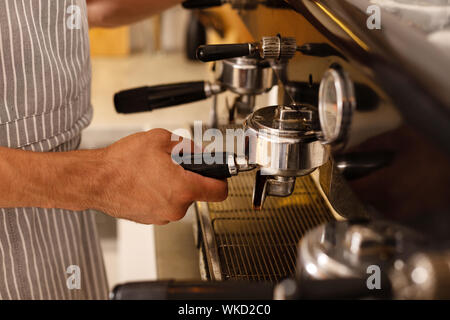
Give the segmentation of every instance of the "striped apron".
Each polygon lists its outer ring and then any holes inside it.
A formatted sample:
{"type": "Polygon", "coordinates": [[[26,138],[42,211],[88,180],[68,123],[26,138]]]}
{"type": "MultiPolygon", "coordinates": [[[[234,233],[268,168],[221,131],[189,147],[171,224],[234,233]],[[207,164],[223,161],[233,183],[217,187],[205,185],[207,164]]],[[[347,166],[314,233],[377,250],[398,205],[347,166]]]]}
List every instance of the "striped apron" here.
{"type": "MultiPolygon", "coordinates": [[[[90,123],[92,116],[90,101],[90,84],[91,80],[86,0],[0,0],[0,146],[39,152],[57,152],[74,150],[79,146],[81,131],[90,123]]],[[[94,212],[75,212],[59,209],[23,208],[2,208],[0,212],[0,299],[106,299],[108,290],[102,255],[94,222],[94,212]]]]}

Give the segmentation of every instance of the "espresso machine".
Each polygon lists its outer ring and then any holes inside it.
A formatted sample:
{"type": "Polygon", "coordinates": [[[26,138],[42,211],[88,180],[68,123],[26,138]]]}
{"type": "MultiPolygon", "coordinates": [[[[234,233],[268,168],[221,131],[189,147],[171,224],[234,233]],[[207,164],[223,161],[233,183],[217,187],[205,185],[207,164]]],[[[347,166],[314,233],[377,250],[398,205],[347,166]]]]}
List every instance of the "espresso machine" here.
{"type": "MultiPolygon", "coordinates": [[[[198,59],[204,62],[216,61],[213,66],[214,76],[214,82],[200,81],[180,83],[150,87],[143,87],[130,90],[126,90],[115,95],[114,101],[117,112],[122,114],[150,111],[156,109],[194,102],[214,97],[226,91],[234,93],[236,98],[230,110],[229,122],[233,122],[236,114],[244,117],[251,113],[255,106],[255,97],[269,91],[277,84],[279,71],[287,61],[295,55],[297,47],[294,38],[273,37],[263,37],[260,42],[239,44],[201,46],[198,50],[198,59]]],[[[214,104],[213,108],[212,126],[217,125],[217,111],[214,104]]]]}
{"type": "MultiPolygon", "coordinates": [[[[119,92],[114,99],[117,112],[123,113],[143,112],[200,100],[228,91],[236,95],[227,123],[216,126],[225,133],[228,128],[240,129],[245,142],[232,150],[225,150],[214,156],[223,160],[218,164],[206,164],[201,156],[197,162],[198,155],[185,155],[177,161],[186,169],[208,177],[223,179],[230,178],[230,196],[223,204],[197,203],[197,243],[201,252],[202,277],[206,280],[243,279],[260,278],[274,281],[293,274],[295,267],[294,251],[302,233],[312,227],[334,218],[322,199],[310,174],[330,160],[330,147],[320,141],[320,126],[317,107],[310,104],[288,100],[288,94],[278,94],[284,102],[276,106],[260,107],[255,110],[255,98],[277,87],[282,87],[286,77],[285,71],[290,61],[299,51],[295,38],[277,36],[262,37],[261,41],[252,43],[201,46],[197,51],[198,59],[204,62],[213,62],[214,82],[192,82],[140,88],[119,92]],[[245,256],[237,253],[228,263],[237,265],[246,264],[247,275],[244,271],[244,266],[225,274],[220,265],[221,249],[231,248],[238,251],[241,245],[254,252],[244,255],[253,259],[234,262],[234,258],[241,259],[245,256]],[[244,222],[252,231],[241,230],[239,235],[224,238],[213,229],[224,221],[231,222],[230,227],[225,226],[224,232],[236,233],[235,226],[244,222]],[[278,244],[290,253],[280,261],[269,261],[276,259],[275,248],[267,240],[275,237],[286,243],[278,244]],[[294,205],[304,197],[310,204],[315,217],[306,216],[305,208],[294,205]],[[282,230],[288,224],[294,226],[287,239],[282,230]],[[287,221],[278,221],[282,210],[293,211],[284,216],[287,221]],[[285,206],[282,202],[294,193],[292,204],[285,206]],[[256,266],[263,269],[250,272],[249,266],[256,266]],[[237,236],[246,243],[233,243],[237,236]],[[300,223],[292,224],[297,219],[308,219],[300,223]],[[252,220],[264,217],[260,222],[252,220]],[[275,268],[266,266],[280,264],[275,268]],[[214,241],[205,241],[210,236],[214,241]],[[230,211],[222,207],[235,208],[230,211]],[[262,230],[255,232],[254,227],[262,230]],[[271,229],[277,227],[276,233],[271,229]],[[271,200],[265,201],[268,195],[271,200]],[[222,243],[216,242],[221,238],[222,243]]],[[[211,107],[215,115],[216,102],[211,107]]]]}
{"type": "MultiPolygon", "coordinates": [[[[164,290],[179,292],[179,285],[195,299],[194,289],[205,286],[226,297],[279,299],[362,298],[425,299],[450,298],[449,239],[448,234],[450,207],[448,192],[450,185],[449,158],[449,83],[440,69],[450,67],[449,58],[426,42],[423,34],[411,32],[407,26],[415,21],[404,22],[392,13],[386,13],[382,31],[365,30],[369,2],[290,0],[286,1],[186,1],[185,8],[202,8],[227,4],[236,9],[251,34],[261,41],[224,45],[208,45],[198,48],[198,60],[213,63],[214,80],[134,89],[121,92],[115,96],[116,110],[122,113],[139,112],[197,101],[229,92],[236,96],[228,116],[228,123],[218,123],[216,100],[211,109],[212,119],[210,126],[225,131],[230,128],[242,128],[243,142],[239,148],[215,153],[221,162],[213,166],[203,161],[204,155],[183,155],[179,157],[198,160],[180,164],[187,170],[218,179],[229,179],[229,198],[222,203],[197,203],[194,234],[200,254],[202,284],[163,283],[164,290]],[[256,105],[255,98],[272,90],[277,90],[277,103],[256,105]],[[372,270],[381,272],[380,284],[374,289],[366,284],[372,270]]],[[[144,284],[136,284],[143,296],[152,290],[144,284]]],[[[126,287],[117,287],[116,297],[128,291],[126,287]]]]}

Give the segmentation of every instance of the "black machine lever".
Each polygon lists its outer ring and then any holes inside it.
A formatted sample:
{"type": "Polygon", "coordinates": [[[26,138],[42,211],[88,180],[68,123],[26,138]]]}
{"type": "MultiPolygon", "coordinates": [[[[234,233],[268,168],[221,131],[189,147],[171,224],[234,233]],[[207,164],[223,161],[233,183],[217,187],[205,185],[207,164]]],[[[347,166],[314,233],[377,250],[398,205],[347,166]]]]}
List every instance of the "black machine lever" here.
{"type": "Polygon", "coordinates": [[[278,60],[287,60],[293,57],[298,49],[295,38],[289,37],[281,37],[281,34],[273,37],[263,37],[260,42],[235,44],[209,45],[200,46],[197,51],[197,58],[201,61],[205,62],[221,60],[249,56],[247,57],[257,58],[261,60],[273,59],[278,60]]]}
{"type": "Polygon", "coordinates": [[[183,8],[188,9],[203,9],[220,6],[224,4],[227,1],[219,0],[187,0],[182,3],[183,8]]]}
{"type": "Polygon", "coordinates": [[[197,50],[197,57],[200,61],[205,62],[215,61],[246,56],[248,56],[254,53],[252,46],[253,44],[245,43],[243,44],[233,44],[211,45],[206,45],[200,46],[197,50]]]}
{"type": "Polygon", "coordinates": [[[189,82],[166,85],[161,85],[149,87],[148,86],[122,91],[118,93],[114,96],[114,103],[117,112],[126,114],[142,112],[194,102],[206,99],[223,91],[219,86],[203,81],[196,82],[189,82]]]}

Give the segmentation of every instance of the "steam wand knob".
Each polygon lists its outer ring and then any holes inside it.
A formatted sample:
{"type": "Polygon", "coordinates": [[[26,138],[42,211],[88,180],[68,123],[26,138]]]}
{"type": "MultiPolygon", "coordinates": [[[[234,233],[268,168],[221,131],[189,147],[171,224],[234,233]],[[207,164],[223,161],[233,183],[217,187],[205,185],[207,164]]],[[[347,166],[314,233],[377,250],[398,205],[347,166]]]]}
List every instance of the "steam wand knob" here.
{"type": "Polygon", "coordinates": [[[208,45],[200,46],[197,51],[197,57],[200,61],[207,62],[242,57],[246,56],[253,57],[263,60],[269,59],[280,60],[284,60],[291,59],[296,54],[297,48],[295,38],[278,36],[272,37],[265,37],[259,42],[252,43],[234,44],[208,45]]]}

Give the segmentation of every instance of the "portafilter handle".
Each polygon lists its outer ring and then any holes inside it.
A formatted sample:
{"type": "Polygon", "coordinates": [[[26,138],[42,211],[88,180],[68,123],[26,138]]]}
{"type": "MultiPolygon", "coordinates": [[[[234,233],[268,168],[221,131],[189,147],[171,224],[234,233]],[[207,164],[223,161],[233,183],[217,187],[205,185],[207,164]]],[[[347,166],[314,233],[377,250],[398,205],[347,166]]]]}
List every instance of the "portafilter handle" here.
{"type": "Polygon", "coordinates": [[[306,300],[349,299],[391,299],[390,283],[383,280],[382,285],[383,290],[369,290],[366,283],[367,279],[363,278],[349,278],[347,279],[335,279],[325,280],[303,279],[298,280],[287,279],[276,285],[268,282],[224,281],[213,281],[209,282],[187,281],[180,282],[171,280],[150,282],[136,282],[117,285],[110,294],[110,300],[256,300],[306,300]]]}
{"type": "Polygon", "coordinates": [[[203,9],[221,6],[222,5],[228,1],[225,0],[187,0],[182,3],[183,8],[188,9],[203,9]]]}
{"type": "Polygon", "coordinates": [[[200,46],[197,50],[197,59],[203,62],[208,62],[228,59],[249,56],[257,52],[254,45],[250,43],[245,43],[241,44],[230,44],[208,45],[204,45],[200,46]]]}
{"type": "Polygon", "coordinates": [[[199,81],[195,82],[189,82],[152,86],[148,86],[122,91],[114,95],[114,102],[117,113],[127,114],[150,111],[157,109],[185,104],[203,100],[208,98],[223,91],[221,86],[205,81],[199,81]]]}
{"type": "Polygon", "coordinates": [[[272,37],[263,37],[260,42],[250,43],[232,44],[206,45],[200,46],[197,51],[197,57],[200,61],[207,62],[234,58],[243,57],[253,57],[262,60],[270,59],[281,60],[286,60],[292,58],[296,53],[297,47],[295,38],[289,37],[282,37],[280,35],[272,37]]]}
{"type": "Polygon", "coordinates": [[[178,155],[176,154],[172,155],[173,160],[186,170],[190,171],[203,176],[215,179],[223,180],[239,174],[239,172],[252,170],[256,167],[249,165],[247,161],[238,157],[234,153],[222,152],[217,152],[213,153],[197,153],[178,155]]]}
{"type": "Polygon", "coordinates": [[[219,152],[215,153],[198,153],[178,155],[172,155],[173,160],[186,170],[190,171],[203,176],[215,179],[222,180],[229,178],[238,174],[239,170],[236,164],[236,156],[232,153],[219,152]]]}

